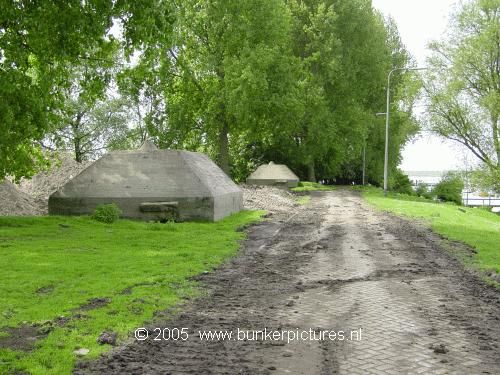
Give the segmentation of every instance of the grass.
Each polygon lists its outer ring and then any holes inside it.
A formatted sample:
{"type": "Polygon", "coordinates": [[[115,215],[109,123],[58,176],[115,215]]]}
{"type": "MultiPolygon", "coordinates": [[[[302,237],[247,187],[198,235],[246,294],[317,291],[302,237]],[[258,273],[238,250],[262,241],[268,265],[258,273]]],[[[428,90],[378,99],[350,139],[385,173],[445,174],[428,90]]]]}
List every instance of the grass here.
{"type": "Polygon", "coordinates": [[[34,218],[6,217],[0,218],[0,272],[2,279],[0,286],[0,373],[23,371],[33,374],[70,374],[76,359],[74,351],[80,347],[91,350],[85,358],[94,358],[111,347],[97,344],[96,339],[102,331],[118,332],[120,341],[125,340],[131,331],[153,317],[153,313],[176,305],[184,298],[197,295],[200,291],[190,277],[211,270],[236,253],[245,234],[238,229],[249,223],[259,221],[263,212],[243,211],[216,223],[149,223],[121,220],[111,225],[99,223],[87,217],[40,217],[34,218]],[[34,326],[50,334],[36,342],[34,349],[30,351],[12,350],[1,345],[1,337],[7,337],[6,328],[34,326]],[[108,303],[94,309],[81,308],[93,298],[106,298],[108,303]],[[69,320],[64,324],[57,324],[57,318],[64,316],[58,322],[69,320]]]}
{"type": "Polygon", "coordinates": [[[307,195],[303,196],[300,196],[296,198],[296,202],[300,205],[304,205],[308,204],[311,200],[311,197],[307,195]]]}
{"type": "Polygon", "coordinates": [[[411,218],[423,219],[436,232],[451,240],[460,241],[474,248],[477,252],[472,259],[473,265],[483,271],[500,273],[500,216],[482,209],[461,207],[451,204],[438,203],[421,198],[404,195],[392,194],[385,198],[381,189],[371,188],[364,188],[363,195],[367,201],[380,209],[411,218]]]}
{"type": "Polygon", "coordinates": [[[318,191],[330,191],[335,190],[335,187],[330,185],[323,185],[319,183],[313,182],[299,182],[299,185],[296,187],[291,189],[292,191],[297,192],[318,191]]]}

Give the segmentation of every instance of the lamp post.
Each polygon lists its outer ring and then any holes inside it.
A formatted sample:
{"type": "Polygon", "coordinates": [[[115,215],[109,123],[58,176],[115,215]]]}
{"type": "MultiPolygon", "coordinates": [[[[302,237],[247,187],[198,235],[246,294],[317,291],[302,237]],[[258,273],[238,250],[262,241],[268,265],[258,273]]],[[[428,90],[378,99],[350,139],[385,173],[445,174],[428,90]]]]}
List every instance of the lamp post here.
{"type": "Polygon", "coordinates": [[[424,70],[428,68],[395,68],[390,71],[388,75],[387,90],[387,96],[386,118],[385,143],[384,168],[384,196],[387,196],[388,188],[388,151],[389,133],[390,111],[390,81],[393,73],[397,71],[413,71],[424,70]]]}

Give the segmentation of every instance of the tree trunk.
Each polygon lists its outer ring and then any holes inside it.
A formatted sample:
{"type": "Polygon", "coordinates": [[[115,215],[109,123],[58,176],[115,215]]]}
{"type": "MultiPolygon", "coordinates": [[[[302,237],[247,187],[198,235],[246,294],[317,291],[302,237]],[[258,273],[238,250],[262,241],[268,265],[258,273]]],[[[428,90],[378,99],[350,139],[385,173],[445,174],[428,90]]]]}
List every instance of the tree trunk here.
{"type": "Polygon", "coordinates": [[[314,160],[310,160],[307,166],[308,170],[308,181],[312,182],[316,182],[315,171],[315,169],[314,160]]]}
{"type": "Polygon", "coordinates": [[[218,146],[219,146],[217,161],[220,168],[230,177],[230,166],[229,153],[228,126],[226,121],[224,119],[222,128],[220,129],[218,146]]]}
{"type": "Polygon", "coordinates": [[[82,119],[84,115],[84,112],[80,112],[76,114],[76,118],[71,123],[72,132],[73,140],[74,153],[76,162],[81,163],[84,157],[84,152],[82,142],[82,138],[81,125],[82,119]]]}
{"type": "Polygon", "coordinates": [[[83,159],[83,157],[80,144],[80,140],[79,138],[75,138],[74,141],[74,142],[75,162],[81,163],[83,159]]]}
{"type": "Polygon", "coordinates": [[[73,143],[75,159],[76,162],[81,163],[83,159],[83,152],[81,142],[80,130],[79,128],[81,116],[77,116],[77,119],[71,124],[73,135],[73,143]]]}
{"type": "Polygon", "coordinates": [[[500,141],[499,137],[498,120],[498,115],[496,114],[492,114],[494,115],[491,115],[492,126],[493,134],[493,141],[496,153],[497,159],[497,166],[500,165],[500,141]]]}

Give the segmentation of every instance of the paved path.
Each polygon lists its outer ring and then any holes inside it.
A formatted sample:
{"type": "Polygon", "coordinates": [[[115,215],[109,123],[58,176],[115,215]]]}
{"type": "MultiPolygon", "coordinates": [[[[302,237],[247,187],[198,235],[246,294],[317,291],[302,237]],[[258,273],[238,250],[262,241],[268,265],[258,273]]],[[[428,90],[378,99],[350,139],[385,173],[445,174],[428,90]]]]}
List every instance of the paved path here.
{"type": "Polygon", "coordinates": [[[242,254],[215,273],[201,277],[209,290],[210,296],[187,304],[183,313],[168,320],[160,320],[151,327],[189,327],[188,341],[135,342],[94,363],[81,365],[76,373],[224,374],[500,374],[500,304],[499,293],[483,285],[465,271],[440,248],[438,237],[401,219],[373,211],[354,192],[342,191],[315,194],[311,203],[281,220],[275,219],[252,228],[242,254]],[[306,331],[316,337],[325,331],[338,333],[336,340],[308,340],[288,342],[284,340],[222,340],[215,342],[200,341],[199,330],[238,330],[306,331]]]}

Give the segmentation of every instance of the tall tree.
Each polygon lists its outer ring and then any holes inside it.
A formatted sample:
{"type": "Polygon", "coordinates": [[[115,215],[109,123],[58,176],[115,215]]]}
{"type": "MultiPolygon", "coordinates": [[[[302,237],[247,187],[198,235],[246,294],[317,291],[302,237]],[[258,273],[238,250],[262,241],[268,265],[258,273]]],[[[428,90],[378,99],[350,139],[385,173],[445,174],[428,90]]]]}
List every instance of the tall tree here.
{"type": "Polygon", "coordinates": [[[301,69],[298,84],[299,89],[297,93],[303,109],[296,128],[293,139],[295,144],[290,151],[295,153],[307,171],[307,180],[316,181],[316,164],[321,161],[328,162],[324,156],[334,145],[338,145],[338,128],[334,122],[333,109],[329,96],[329,88],[336,77],[340,50],[340,43],[335,31],[335,23],[337,19],[333,6],[330,1],[302,1],[292,0],[287,2],[293,18],[292,43],[292,50],[301,69]]]}
{"type": "Polygon", "coordinates": [[[105,97],[101,100],[94,101],[91,105],[80,98],[76,100],[66,102],[62,119],[65,125],[56,130],[53,134],[48,136],[49,140],[60,149],[71,150],[75,161],[80,162],[94,159],[110,148],[119,148],[124,144],[128,146],[126,139],[133,136],[128,128],[130,107],[129,103],[121,98],[105,97]]]}
{"type": "MultiPolygon", "coordinates": [[[[362,150],[367,148],[368,176],[372,182],[380,182],[382,177],[384,139],[383,128],[374,114],[384,109],[387,74],[393,68],[408,66],[409,56],[400,39],[395,24],[389,19],[386,24],[382,17],[374,11],[369,0],[288,0],[288,4],[294,20],[292,35],[293,51],[301,67],[300,92],[298,99],[305,108],[295,135],[297,147],[289,146],[290,154],[300,155],[300,161],[292,163],[296,170],[303,171],[302,175],[308,179],[336,177],[343,181],[361,180],[362,150]]],[[[415,124],[407,108],[400,107],[401,100],[408,96],[408,91],[402,90],[403,84],[409,81],[404,74],[397,74],[392,81],[391,94],[395,104],[392,109],[393,123],[391,130],[391,169],[397,168],[401,147],[415,130],[415,124]]],[[[293,160],[293,156],[288,156],[284,159],[293,160]]]]}
{"type": "Polygon", "coordinates": [[[499,134],[500,94],[500,0],[474,0],[463,3],[452,19],[449,36],[442,41],[430,44],[433,54],[429,61],[430,69],[425,85],[429,101],[429,128],[440,135],[466,146],[488,170],[496,188],[500,190],[500,139],[499,134]]]}
{"type": "Polygon", "coordinates": [[[156,45],[156,54],[142,56],[140,64],[124,79],[131,82],[131,76],[144,77],[132,86],[139,87],[146,81],[150,97],[158,98],[156,116],[152,117],[150,133],[161,146],[200,149],[214,156],[223,170],[230,174],[230,155],[232,138],[236,139],[243,132],[249,142],[256,138],[261,139],[287,125],[286,120],[291,117],[288,103],[290,87],[293,81],[290,77],[291,66],[288,62],[289,17],[281,0],[254,0],[241,2],[236,0],[187,0],[176,4],[176,20],[171,41],[156,45]]]}
{"type": "Polygon", "coordinates": [[[62,98],[61,88],[65,86],[67,75],[67,68],[84,59],[99,58],[100,47],[106,43],[105,35],[111,24],[112,1],[81,1],[77,0],[32,2],[34,1],[3,1],[0,5],[0,134],[0,179],[9,173],[17,177],[31,174],[35,166],[44,159],[36,142],[42,139],[51,122],[52,111],[57,108],[62,98]]]}
{"type": "Polygon", "coordinates": [[[174,17],[170,1],[158,0],[64,0],[47,0],[41,1],[19,0],[0,2],[0,134],[0,179],[9,174],[18,177],[31,175],[45,159],[38,143],[58,120],[56,118],[66,98],[65,91],[72,83],[71,74],[75,67],[87,64],[91,61],[107,64],[107,45],[113,44],[113,36],[109,33],[114,22],[123,29],[123,43],[128,57],[138,50],[150,54],[151,47],[169,38],[174,17]]]}
{"type": "MultiPolygon", "coordinates": [[[[409,54],[402,42],[393,19],[384,20],[372,7],[370,1],[360,0],[351,1],[343,0],[335,0],[338,17],[336,29],[342,44],[342,55],[338,78],[334,83],[335,111],[336,119],[344,135],[344,153],[337,159],[342,169],[337,174],[341,181],[361,181],[363,148],[365,148],[367,165],[367,177],[370,182],[378,184],[382,182],[383,170],[385,134],[382,117],[375,117],[376,112],[385,112],[386,101],[387,75],[391,69],[407,67],[411,63],[409,54]]],[[[389,150],[389,166],[391,171],[395,170],[400,161],[400,155],[403,146],[417,129],[416,123],[411,114],[411,103],[415,96],[414,90],[408,90],[408,85],[413,85],[414,75],[401,72],[394,75],[391,81],[391,120],[389,150]]]]}

